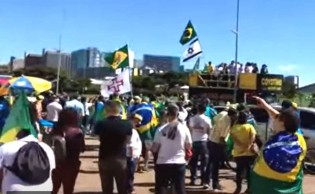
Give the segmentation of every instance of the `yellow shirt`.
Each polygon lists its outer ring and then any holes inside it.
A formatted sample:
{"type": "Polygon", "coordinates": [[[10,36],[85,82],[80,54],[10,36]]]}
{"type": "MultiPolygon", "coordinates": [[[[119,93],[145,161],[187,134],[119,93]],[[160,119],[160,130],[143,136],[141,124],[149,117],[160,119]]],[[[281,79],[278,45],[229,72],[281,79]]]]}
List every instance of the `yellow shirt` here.
{"type": "Polygon", "coordinates": [[[227,111],[223,111],[214,117],[214,126],[212,130],[210,131],[209,140],[215,143],[221,143],[221,138],[226,138],[228,135],[230,131],[231,121],[230,117],[228,115],[227,111]]]}
{"type": "Polygon", "coordinates": [[[256,135],[256,132],[254,128],[251,124],[236,124],[232,127],[231,132],[231,136],[234,143],[233,147],[232,154],[234,157],[245,156],[252,156],[256,154],[251,150],[251,149],[249,145],[252,145],[251,138],[254,135],[256,135]]]}

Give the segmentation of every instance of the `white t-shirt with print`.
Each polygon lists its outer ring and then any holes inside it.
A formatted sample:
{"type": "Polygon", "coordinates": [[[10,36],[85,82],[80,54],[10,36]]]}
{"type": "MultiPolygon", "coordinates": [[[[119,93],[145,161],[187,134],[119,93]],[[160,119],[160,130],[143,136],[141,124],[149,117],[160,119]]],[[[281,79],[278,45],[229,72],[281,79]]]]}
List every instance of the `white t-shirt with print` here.
{"type": "MultiPolygon", "coordinates": [[[[30,135],[22,139],[11,142],[5,144],[0,147],[0,167],[3,171],[2,190],[2,194],[7,194],[8,191],[42,191],[51,192],[53,188],[52,178],[50,176],[47,181],[39,185],[30,185],[24,182],[4,167],[7,166],[11,166],[13,163],[17,153],[21,147],[25,145],[26,143],[31,141],[38,142],[38,140],[34,136],[30,135]]],[[[50,163],[50,167],[51,171],[55,168],[55,157],[52,149],[46,144],[42,142],[39,142],[40,146],[43,148],[47,155],[50,163]]]]}
{"type": "Polygon", "coordinates": [[[197,115],[196,115],[190,119],[190,123],[189,123],[192,133],[192,138],[193,142],[203,141],[207,141],[208,139],[209,134],[208,133],[209,130],[212,129],[211,119],[204,114],[199,114],[197,115]]]}
{"type": "Polygon", "coordinates": [[[157,165],[158,164],[185,164],[186,162],[185,157],[186,153],[185,144],[187,143],[191,144],[192,142],[191,135],[189,129],[184,125],[180,123],[178,123],[176,135],[174,139],[173,140],[168,138],[163,133],[163,129],[168,126],[168,124],[164,125],[157,131],[155,136],[154,139],[154,143],[159,144],[160,146],[158,153],[157,165]]]}
{"type": "Polygon", "coordinates": [[[140,137],[138,133],[134,128],[132,131],[132,135],[130,141],[127,145],[127,157],[139,158],[141,154],[142,150],[142,143],[140,137]],[[131,147],[133,150],[133,156],[131,156],[130,149],[131,147]]]}

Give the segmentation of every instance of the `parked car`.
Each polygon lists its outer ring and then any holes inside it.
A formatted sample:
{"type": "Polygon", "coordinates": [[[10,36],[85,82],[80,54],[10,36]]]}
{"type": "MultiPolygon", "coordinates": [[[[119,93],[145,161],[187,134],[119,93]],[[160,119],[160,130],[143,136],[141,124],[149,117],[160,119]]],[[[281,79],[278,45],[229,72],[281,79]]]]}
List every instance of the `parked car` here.
{"type": "MultiPolygon", "coordinates": [[[[308,149],[315,149],[315,109],[313,108],[299,107],[298,109],[300,113],[301,124],[301,128],[303,132],[305,139],[307,143],[308,149]]],[[[257,123],[257,132],[260,136],[262,141],[264,142],[272,135],[272,131],[271,127],[272,127],[271,121],[267,112],[263,109],[255,105],[248,105],[248,107],[250,111],[253,115],[257,123]]],[[[214,108],[219,112],[223,111],[225,108],[225,106],[215,106],[214,108]]],[[[280,111],[281,107],[279,106],[272,106],[280,111]]]]}

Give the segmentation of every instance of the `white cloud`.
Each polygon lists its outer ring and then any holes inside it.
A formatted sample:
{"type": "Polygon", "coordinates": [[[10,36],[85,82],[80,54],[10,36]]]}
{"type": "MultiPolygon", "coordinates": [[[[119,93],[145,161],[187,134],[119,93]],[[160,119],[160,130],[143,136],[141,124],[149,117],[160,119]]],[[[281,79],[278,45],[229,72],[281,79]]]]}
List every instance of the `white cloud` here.
{"type": "Polygon", "coordinates": [[[296,70],[297,69],[297,65],[289,64],[288,65],[284,65],[278,66],[278,69],[281,71],[288,72],[292,72],[296,70]]]}

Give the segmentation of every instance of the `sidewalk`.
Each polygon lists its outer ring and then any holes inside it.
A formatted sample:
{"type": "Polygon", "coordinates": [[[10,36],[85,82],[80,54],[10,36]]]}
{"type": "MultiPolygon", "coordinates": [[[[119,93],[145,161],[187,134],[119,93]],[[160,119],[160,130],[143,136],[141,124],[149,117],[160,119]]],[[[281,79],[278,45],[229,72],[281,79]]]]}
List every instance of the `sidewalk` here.
{"type": "MultiPolygon", "coordinates": [[[[97,164],[98,146],[98,140],[95,138],[87,138],[86,142],[87,146],[87,151],[83,154],[81,158],[82,164],[80,173],[76,183],[75,192],[77,194],[101,194],[101,187],[97,164]]],[[[152,169],[148,172],[144,173],[135,175],[135,182],[136,190],[137,194],[151,194],[154,187],[154,173],[152,169]]],[[[231,194],[235,188],[235,184],[233,180],[235,176],[233,172],[226,170],[221,170],[220,172],[221,178],[221,185],[225,188],[224,192],[220,192],[223,194],[231,194]]],[[[315,176],[306,175],[304,179],[304,194],[315,194],[315,186],[314,188],[315,180],[315,176]]],[[[213,193],[210,191],[206,191],[202,190],[200,186],[198,187],[191,187],[187,186],[187,194],[201,194],[205,193],[209,194],[213,193]]],[[[190,172],[187,172],[187,178],[188,178],[190,172]]],[[[188,184],[189,180],[190,179],[186,179],[188,184]]]]}

